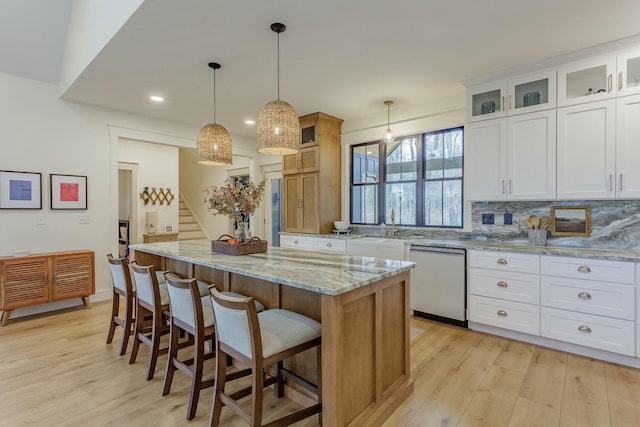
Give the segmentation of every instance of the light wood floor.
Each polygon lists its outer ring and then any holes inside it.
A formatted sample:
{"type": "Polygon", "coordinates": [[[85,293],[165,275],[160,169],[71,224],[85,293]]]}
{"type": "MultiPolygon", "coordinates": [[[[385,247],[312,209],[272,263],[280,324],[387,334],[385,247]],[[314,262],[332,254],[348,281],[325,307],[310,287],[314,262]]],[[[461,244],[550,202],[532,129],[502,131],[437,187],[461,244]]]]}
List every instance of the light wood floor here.
{"type": "MultiPolygon", "coordinates": [[[[425,330],[411,342],[412,373],[415,379],[415,391],[386,423],[384,427],[407,426],[556,426],[597,427],[640,426],[640,371],[603,362],[420,319],[412,319],[412,326],[425,330]]],[[[97,303],[92,310],[76,309],[25,319],[12,319],[8,326],[0,328],[0,425],[5,426],[207,426],[212,396],[210,389],[202,392],[196,418],[189,423],[185,419],[189,382],[177,371],[171,394],[165,397],[160,396],[166,359],[161,356],[154,380],[144,381],[147,351],[142,347],[136,364],[128,365],[128,354],[117,357],[120,331],[111,345],[105,344],[110,307],[108,303],[97,303]]],[[[275,417],[298,407],[286,399],[276,400],[271,393],[266,393],[265,417],[275,417]]],[[[223,425],[232,427],[246,425],[224,408],[223,425]]],[[[296,425],[317,427],[317,416],[296,425]]]]}

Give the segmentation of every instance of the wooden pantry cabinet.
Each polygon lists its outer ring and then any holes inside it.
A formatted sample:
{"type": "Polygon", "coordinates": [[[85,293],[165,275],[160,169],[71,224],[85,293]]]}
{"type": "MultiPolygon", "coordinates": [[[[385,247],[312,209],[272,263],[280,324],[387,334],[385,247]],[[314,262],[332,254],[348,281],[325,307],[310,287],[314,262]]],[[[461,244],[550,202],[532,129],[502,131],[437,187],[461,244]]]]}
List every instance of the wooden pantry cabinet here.
{"type": "Polygon", "coordinates": [[[0,310],[2,310],[2,327],[7,324],[12,311],[17,308],[74,298],[81,298],[85,306],[91,307],[89,296],[95,293],[95,271],[94,252],[87,250],[30,255],[25,257],[0,257],[0,310]]]}
{"type": "Polygon", "coordinates": [[[341,125],[343,120],[323,113],[319,112],[300,117],[301,132],[302,136],[298,154],[283,156],[284,206],[284,231],[289,232],[320,234],[330,233],[333,228],[333,222],[341,217],[341,125]]]}

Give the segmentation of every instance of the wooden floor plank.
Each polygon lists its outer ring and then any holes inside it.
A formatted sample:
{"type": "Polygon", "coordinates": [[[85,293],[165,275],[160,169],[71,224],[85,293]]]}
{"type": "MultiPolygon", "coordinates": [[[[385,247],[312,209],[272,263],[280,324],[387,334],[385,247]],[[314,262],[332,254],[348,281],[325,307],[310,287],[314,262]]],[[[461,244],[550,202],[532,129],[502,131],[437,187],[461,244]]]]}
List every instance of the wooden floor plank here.
{"type": "MultiPolygon", "coordinates": [[[[421,427],[436,426],[477,427],[482,425],[517,427],[595,426],[636,427],[640,424],[640,370],[615,365],[427,320],[414,318],[410,325],[425,330],[411,341],[411,368],[415,383],[414,392],[386,422],[383,427],[421,427]]],[[[195,420],[185,420],[189,391],[189,379],[177,371],[169,396],[161,396],[166,357],[159,358],[155,379],[148,381],[144,380],[148,350],[142,347],[136,364],[128,365],[128,352],[123,358],[118,356],[121,331],[117,332],[112,344],[105,344],[110,310],[110,303],[95,303],[92,310],[73,309],[27,318],[16,318],[0,330],[0,423],[3,427],[42,426],[110,426],[145,427],[149,425],[173,427],[199,427],[208,425],[212,394],[211,388],[202,392],[195,420]]],[[[287,399],[277,399],[269,391],[265,395],[265,421],[296,409],[297,404],[287,399]]],[[[239,418],[224,407],[221,418],[225,427],[246,426],[239,418]]],[[[316,416],[297,423],[295,427],[318,427],[316,416]]],[[[206,371],[213,372],[213,360],[207,362],[206,371]]]]}

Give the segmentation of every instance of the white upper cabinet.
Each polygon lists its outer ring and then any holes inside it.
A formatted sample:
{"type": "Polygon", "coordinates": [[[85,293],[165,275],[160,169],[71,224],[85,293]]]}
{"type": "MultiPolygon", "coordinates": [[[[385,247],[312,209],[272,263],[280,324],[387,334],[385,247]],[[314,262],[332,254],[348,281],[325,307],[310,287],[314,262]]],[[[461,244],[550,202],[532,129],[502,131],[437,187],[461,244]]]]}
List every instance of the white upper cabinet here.
{"type": "Polygon", "coordinates": [[[547,200],[555,198],[556,158],[556,110],[549,110],[505,118],[468,124],[465,130],[465,144],[466,196],[468,200],[547,200]]]}
{"type": "Polygon", "coordinates": [[[640,159],[640,145],[638,141],[640,138],[640,95],[624,97],[617,98],[616,119],[616,155],[615,190],[616,197],[621,198],[640,198],[640,168],[637,163],[640,159]]]}
{"type": "Polygon", "coordinates": [[[613,197],[615,190],[615,100],[607,100],[557,109],[557,199],[603,199],[613,197]]]}
{"type": "Polygon", "coordinates": [[[555,69],[551,69],[514,77],[510,79],[504,79],[468,88],[467,95],[468,113],[467,122],[491,119],[554,108],[556,104],[556,74],[555,69]]]}
{"type": "Polygon", "coordinates": [[[616,55],[608,55],[606,56],[600,56],[566,64],[558,68],[558,98],[557,103],[559,107],[563,106],[567,106],[613,98],[617,95],[617,86],[614,81],[616,73],[616,55]]]}
{"type": "Polygon", "coordinates": [[[620,52],[617,58],[617,84],[618,96],[623,96],[636,94],[640,94],[640,50],[635,49],[622,52],[620,52]]]}

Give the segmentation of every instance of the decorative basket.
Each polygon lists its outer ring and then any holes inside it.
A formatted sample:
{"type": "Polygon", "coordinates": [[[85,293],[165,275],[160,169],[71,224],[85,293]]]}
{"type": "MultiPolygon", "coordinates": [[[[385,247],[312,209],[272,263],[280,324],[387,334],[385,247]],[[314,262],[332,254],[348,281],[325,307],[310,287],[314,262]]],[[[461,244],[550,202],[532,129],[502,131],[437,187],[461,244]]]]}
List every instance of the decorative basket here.
{"type": "Polygon", "coordinates": [[[267,242],[257,237],[253,237],[244,243],[231,244],[226,241],[233,238],[226,234],[221,236],[216,240],[211,241],[212,252],[217,252],[232,255],[245,255],[257,253],[262,253],[267,251],[267,242]]]}

